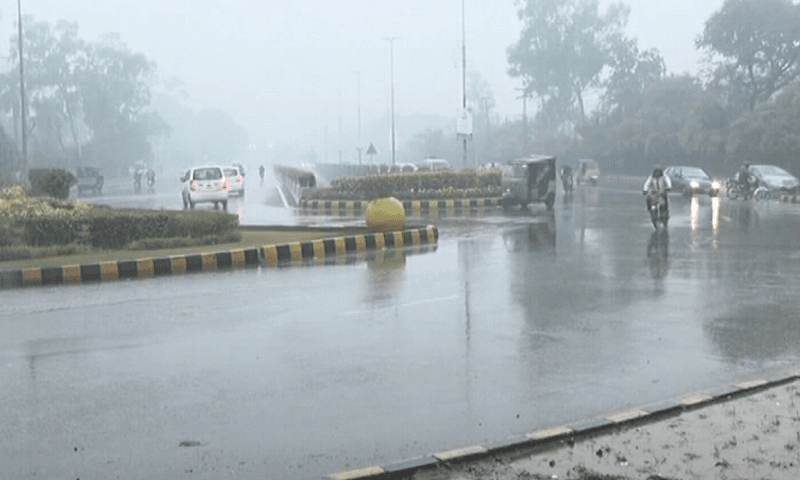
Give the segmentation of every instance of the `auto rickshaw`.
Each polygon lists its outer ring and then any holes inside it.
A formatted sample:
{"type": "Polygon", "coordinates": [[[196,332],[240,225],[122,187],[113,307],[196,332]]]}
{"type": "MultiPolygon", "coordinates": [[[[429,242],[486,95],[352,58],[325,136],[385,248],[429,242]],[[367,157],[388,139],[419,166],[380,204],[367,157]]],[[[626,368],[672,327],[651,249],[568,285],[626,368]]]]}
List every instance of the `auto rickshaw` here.
{"type": "Polygon", "coordinates": [[[504,191],[502,195],[502,203],[504,210],[517,205],[525,208],[531,203],[544,203],[548,209],[552,209],[555,200],[556,158],[551,156],[537,155],[529,156],[509,161],[503,173],[502,184],[504,191]]]}
{"type": "Polygon", "coordinates": [[[578,185],[582,183],[588,183],[593,186],[596,185],[600,175],[599,167],[596,161],[592,159],[580,159],[578,170],[575,180],[578,185]]]}

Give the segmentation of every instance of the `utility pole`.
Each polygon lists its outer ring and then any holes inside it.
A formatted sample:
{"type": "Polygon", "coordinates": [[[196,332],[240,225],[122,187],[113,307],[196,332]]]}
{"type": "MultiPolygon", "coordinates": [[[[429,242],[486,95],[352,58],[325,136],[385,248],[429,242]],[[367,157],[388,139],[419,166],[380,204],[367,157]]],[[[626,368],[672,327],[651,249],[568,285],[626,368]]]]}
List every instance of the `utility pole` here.
{"type": "Polygon", "coordinates": [[[391,133],[392,155],[392,165],[396,165],[396,155],[395,132],[394,88],[393,61],[393,41],[399,37],[384,37],[383,40],[389,41],[390,47],[390,67],[391,89],[391,133]]]}
{"type": "MultiPolygon", "coordinates": [[[[462,0],[462,93],[463,91],[462,100],[462,107],[466,112],[467,104],[466,79],[466,59],[465,26],[465,13],[464,0],[462,0]]],[[[467,165],[467,136],[464,134],[463,143],[463,164],[465,168],[467,165]]]]}
{"type": "Polygon", "coordinates": [[[361,165],[362,163],[362,154],[361,121],[361,106],[360,83],[360,71],[356,71],[357,79],[357,92],[358,114],[358,118],[357,116],[358,124],[357,148],[358,154],[358,164],[361,165]]]}
{"type": "Polygon", "coordinates": [[[342,126],[341,103],[341,88],[338,91],[338,106],[337,104],[338,112],[338,163],[341,164],[342,162],[342,126]]]}
{"type": "Polygon", "coordinates": [[[27,106],[24,80],[23,53],[23,32],[21,10],[21,0],[18,0],[18,31],[19,53],[20,85],[21,107],[22,146],[23,175],[27,176],[29,168],[28,164],[27,127],[27,106]]]}
{"type": "Polygon", "coordinates": [[[523,100],[522,126],[522,130],[523,150],[527,142],[527,117],[526,106],[528,94],[525,88],[515,90],[523,92],[520,98],[523,100]]]}

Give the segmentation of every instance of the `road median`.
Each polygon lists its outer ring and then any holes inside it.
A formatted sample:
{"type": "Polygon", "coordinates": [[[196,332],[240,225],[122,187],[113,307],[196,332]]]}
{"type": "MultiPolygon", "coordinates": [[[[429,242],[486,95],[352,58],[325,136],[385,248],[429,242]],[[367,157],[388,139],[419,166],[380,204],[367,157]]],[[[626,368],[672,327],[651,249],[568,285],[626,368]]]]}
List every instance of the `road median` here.
{"type": "Polygon", "coordinates": [[[10,288],[59,284],[72,284],[154,276],[265,265],[274,266],[287,262],[317,259],[357,252],[433,244],[438,241],[438,230],[432,226],[412,226],[402,231],[375,233],[365,227],[318,227],[249,226],[240,228],[242,240],[234,243],[153,250],[111,250],[92,253],[0,262],[0,288],[10,288]]]}

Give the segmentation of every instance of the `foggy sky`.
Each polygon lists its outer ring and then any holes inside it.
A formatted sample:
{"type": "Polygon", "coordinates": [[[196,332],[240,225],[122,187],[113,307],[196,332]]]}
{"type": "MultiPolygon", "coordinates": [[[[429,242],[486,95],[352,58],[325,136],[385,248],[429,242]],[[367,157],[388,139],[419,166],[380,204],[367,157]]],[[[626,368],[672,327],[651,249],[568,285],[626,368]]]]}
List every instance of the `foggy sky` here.
{"type": "MultiPolygon", "coordinates": [[[[193,108],[222,108],[249,130],[253,143],[315,142],[325,128],[334,136],[341,113],[343,126],[351,135],[357,128],[357,74],[360,70],[362,125],[388,114],[390,104],[389,45],[382,37],[399,37],[394,42],[395,107],[397,115],[432,114],[454,117],[461,103],[461,0],[161,0],[22,0],[23,14],[54,23],[58,18],[78,22],[82,39],[96,40],[101,32],[118,32],[133,51],[142,53],[157,63],[160,78],[178,77],[184,81],[193,108]]],[[[521,29],[513,0],[466,0],[467,70],[477,70],[491,84],[500,117],[519,118],[522,104],[516,97],[521,83],[507,76],[506,48],[517,40],[521,29]]],[[[625,0],[631,9],[627,35],[638,38],[640,50],[657,47],[665,58],[669,73],[697,72],[701,54],[694,49],[694,41],[709,15],[720,8],[723,0],[625,0]]],[[[6,53],[17,15],[16,0],[0,0],[0,52],[6,53]]],[[[601,0],[602,9],[612,2],[601,0]]]]}

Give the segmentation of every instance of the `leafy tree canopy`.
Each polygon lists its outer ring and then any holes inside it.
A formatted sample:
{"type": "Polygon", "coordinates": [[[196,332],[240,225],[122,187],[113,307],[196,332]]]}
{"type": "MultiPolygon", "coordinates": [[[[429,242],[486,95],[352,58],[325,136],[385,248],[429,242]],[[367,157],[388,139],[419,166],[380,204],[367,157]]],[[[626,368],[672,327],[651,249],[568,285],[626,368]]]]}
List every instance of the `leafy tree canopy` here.
{"type": "Polygon", "coordinates": [[[543,99],[543,105],[554,112],[544,114],[553,121],[571,121],[575,110],[580,123],[585,116],[584,93],[587,89],[600,86],[602,69],[613,64],[613,52],[627,46],[623,33],[629,14],[629,8],[621,4],[612,4],[604,14],[598,13],[598,0],[519,0],[518,16],[524,25],[519,41],[508,49],[507,55],[510,66],[509,75],[523,79],[526,93],[535,94],[543,99]]]}
{"type": "Polygon", "coordinates": [[[716,82],[729,85],[731,92],[731,101],[736,101],[740,96],[748,109],[753,110],[758,103],[767,100],[800,76],[800,6],[796,6],[789,0],[726,0],[721,9],[713,14],[707,21],[703,32],[697,41],[697,46],[707,51],[711,58],[719,57],[713,75],[716,82]]]}

